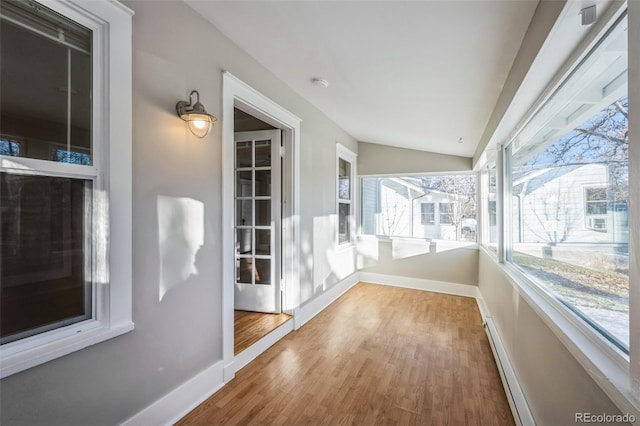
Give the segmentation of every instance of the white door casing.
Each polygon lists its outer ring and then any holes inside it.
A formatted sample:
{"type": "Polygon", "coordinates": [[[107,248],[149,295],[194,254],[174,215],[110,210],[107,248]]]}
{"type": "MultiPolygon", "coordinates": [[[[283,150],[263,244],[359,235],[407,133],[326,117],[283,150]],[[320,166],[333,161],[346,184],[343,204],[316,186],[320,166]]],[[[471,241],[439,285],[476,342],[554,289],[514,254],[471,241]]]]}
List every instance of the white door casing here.
{"type": "Polygon", "coordinates": [[[285,149],[283,173],[283,191],[285,195],[283,207],[283,239],[282,248],[283,266],[282,270],[283,284],[282,310],[293,315],[294,329],[300,328],[300,318],[297,314],[300,304],[300,266],[301,250],[300,213],[300,133],[301,119],[268,98],[227,71],[223,71],[222,128],[222,176],[223,180],[222,197],[222,255],[223,259],[222,272],[223,380],[227,382],[234,378],[236,370],[242,367],[242,363],[235,363],[234,346],[234,303],[236,265],[235,264],[235,202],[234,198],[235,176],[234,108],[237,108],[281,130],[285,149]]]}

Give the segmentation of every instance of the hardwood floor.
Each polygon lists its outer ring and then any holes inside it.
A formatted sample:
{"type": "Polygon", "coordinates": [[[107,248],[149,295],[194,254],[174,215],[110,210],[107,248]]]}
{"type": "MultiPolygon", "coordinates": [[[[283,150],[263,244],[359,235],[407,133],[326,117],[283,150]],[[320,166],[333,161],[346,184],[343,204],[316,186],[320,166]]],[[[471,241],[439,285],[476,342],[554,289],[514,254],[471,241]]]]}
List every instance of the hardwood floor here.
{"type": "Polygon", "coordinates": [[[474,299],[400,288],[360,283],[297,331],[292,332],[240,371],[233,380],[180,421],[178,425],[258,424],[271,425],[332,425],[343,424],[366,425],[424,425],[429,424],[510,425],[514,423],[476,304],[474,299]]]}
{"type": "Polygon", "coordinates": [[[236,310],[234,312],[234,355],[238,354],[293,317],[285,313],[279,314],[269,314],[236,310]]]}

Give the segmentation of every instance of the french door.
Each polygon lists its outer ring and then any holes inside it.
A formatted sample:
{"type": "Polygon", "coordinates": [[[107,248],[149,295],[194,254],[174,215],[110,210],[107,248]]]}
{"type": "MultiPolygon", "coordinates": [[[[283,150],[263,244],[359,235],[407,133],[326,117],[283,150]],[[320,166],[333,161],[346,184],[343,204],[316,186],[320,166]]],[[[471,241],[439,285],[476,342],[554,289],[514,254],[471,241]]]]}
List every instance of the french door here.
{"type": "Polygon", "coordinates": [[[267,130],[265,131],[241,132],[235,133],[235,233],[236,237],[235,252],[236,273],[235,292],[235,309],[271,313],[281,313],[281,130],[267,130]]]}

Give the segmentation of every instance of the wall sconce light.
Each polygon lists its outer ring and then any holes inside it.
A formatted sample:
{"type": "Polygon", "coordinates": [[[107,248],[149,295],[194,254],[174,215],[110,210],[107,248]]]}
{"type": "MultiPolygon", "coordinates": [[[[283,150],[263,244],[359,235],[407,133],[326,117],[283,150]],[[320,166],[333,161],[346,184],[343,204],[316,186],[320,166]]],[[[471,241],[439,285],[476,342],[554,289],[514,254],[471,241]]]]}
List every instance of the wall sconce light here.
{"type": "Polygon", "coordinates": [[[190,93],[189,102],[183,101],[179,101],[176,105],[176,110],[178,115],[182,120],[186,121],[191,132],[196,136],[200,138],[203,138],[208,135],[213,125],[217,120],[217,118],[209,114],[199,100],[199,94],[195,89],[190,93]],[[192,101],[195,94],[195,103],[192,101]]]}

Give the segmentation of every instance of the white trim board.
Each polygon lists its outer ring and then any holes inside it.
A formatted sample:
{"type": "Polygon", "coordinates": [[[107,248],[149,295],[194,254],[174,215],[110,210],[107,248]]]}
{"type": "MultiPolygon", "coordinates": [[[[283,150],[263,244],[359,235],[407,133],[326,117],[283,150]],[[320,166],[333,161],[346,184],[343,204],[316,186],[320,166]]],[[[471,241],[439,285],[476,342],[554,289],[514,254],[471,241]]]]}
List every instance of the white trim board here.
{"type": "Polygon", "coordinates": [[[298,311],[294,317],[294,321],[296,322],[295,329],[297,329],[306,323],[317,315],[360,281],[360,272],[355,272],[317,297],[304,304],[298,311]]]}
{"type": "Polygon", "coordinates": [[[492,318],[488,316],[485,322],[485,329],[497,366],[506,395],[515,421],[518,426],[528,426],[536,424],[514,370],[504,346],[492,318]]]}
{"type": "Polygon", "coordinates": [[[290,319],[252,345],[235,356],[233,364],[233,368],[235,372],[240,370],[293,330],[293,320],[290,319]]]}
{"type": "Polygon", "coordinates": [[[174,424],[224,386],[223,377],[223,362],[219,361],[187,381],[122,423],[123,426],[144,426],[153,425],[162,426],[166,425],[169,426],[174,424]]]}
{"type": "Polygon", "coordinates": [[[360,272],[359,281],[367,283],[377,284],[421,290],[466,297],[476,298],[477,292],[477,286],[471,285],[415,278],[365,272],[360,272]]]}

